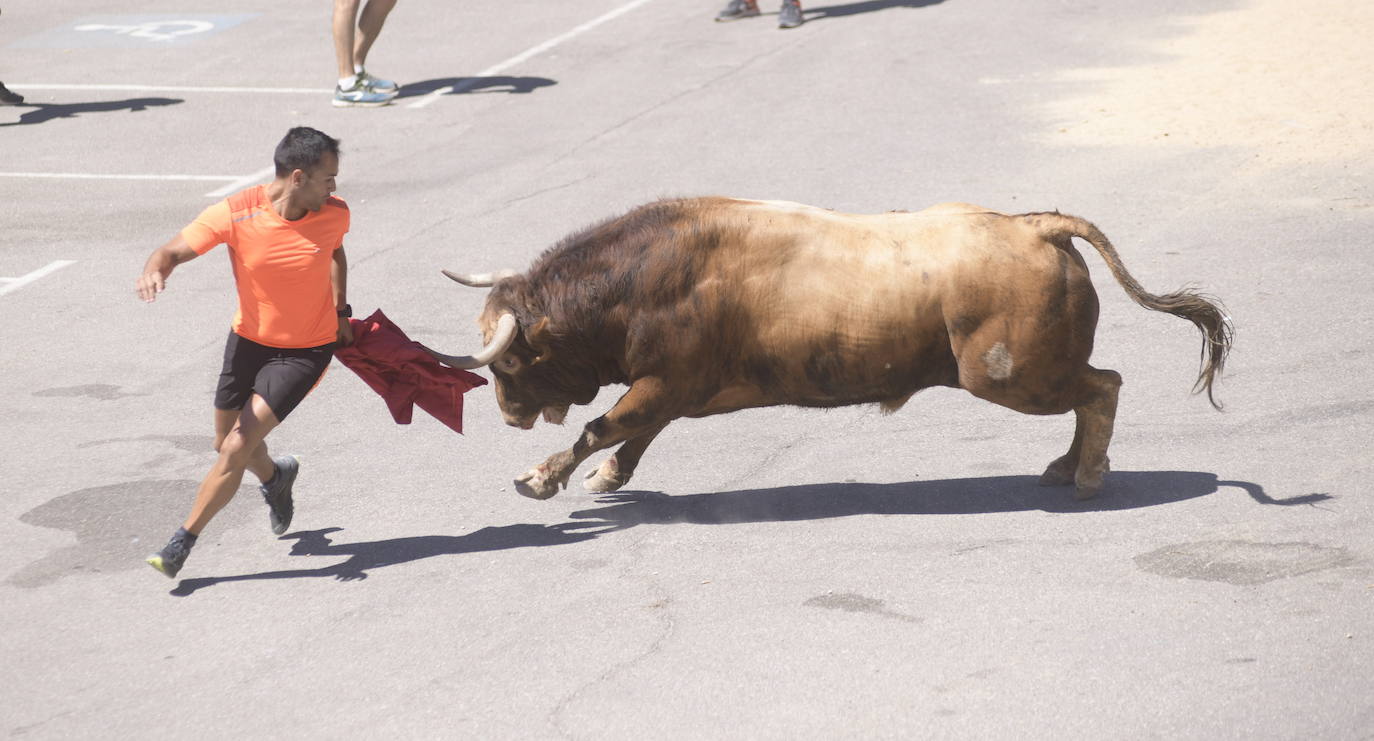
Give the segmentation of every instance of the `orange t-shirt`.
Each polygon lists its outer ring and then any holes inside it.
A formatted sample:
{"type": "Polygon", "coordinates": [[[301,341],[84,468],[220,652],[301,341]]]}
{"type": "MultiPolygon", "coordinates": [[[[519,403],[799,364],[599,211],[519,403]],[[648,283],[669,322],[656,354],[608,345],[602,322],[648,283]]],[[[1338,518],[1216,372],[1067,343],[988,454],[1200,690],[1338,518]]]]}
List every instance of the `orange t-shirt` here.
{"type": "Polygon", "coordinates": [[[338,324],[330,273],[334,250],[342,248],[342,239],[350,224],[349,209],[343,200],[331,196],[318,212],[309,212],[297,221],[286,221],[275,210],[262,184],[235,194],[205,209],[180,235],[197,254],[204,254],[219,244],[228,244],[239,300],[232,328],[236,334],[263,345],[282,348],[316,347],[336,341],[338,324]]]}

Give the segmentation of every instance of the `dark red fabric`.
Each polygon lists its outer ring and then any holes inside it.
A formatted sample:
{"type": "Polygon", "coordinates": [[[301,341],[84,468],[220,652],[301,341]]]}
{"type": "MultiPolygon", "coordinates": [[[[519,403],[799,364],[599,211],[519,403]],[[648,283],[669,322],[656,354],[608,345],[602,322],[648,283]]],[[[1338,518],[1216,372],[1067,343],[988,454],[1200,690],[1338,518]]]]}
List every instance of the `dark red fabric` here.
{"type": "Polygon", "coordinates": [[[412,420],[412,406],[416,405],[455,431],[462,433],[463,393],[488,382],[485,378],[463,370],[450,368],[439,363],[418,343],[411,340],[378,309],[364,320],[351,319],[354,341],[352,345],[337,349],[334,356],[356,374],[384,399],[397,424],[409,424],[412,420]]]}

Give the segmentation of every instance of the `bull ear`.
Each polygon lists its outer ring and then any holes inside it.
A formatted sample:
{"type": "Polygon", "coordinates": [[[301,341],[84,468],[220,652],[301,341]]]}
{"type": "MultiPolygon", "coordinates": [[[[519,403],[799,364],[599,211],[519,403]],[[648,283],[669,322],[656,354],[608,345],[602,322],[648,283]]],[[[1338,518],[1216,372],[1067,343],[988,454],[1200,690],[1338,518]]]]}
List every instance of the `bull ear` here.
{"type": "Polygon", "coordinates": [[[549,353],[552,337],[552,332],[549,327],[549,318],[544,316],[524,331],[526,341],[536,352],[536,362],[549,353]]]}

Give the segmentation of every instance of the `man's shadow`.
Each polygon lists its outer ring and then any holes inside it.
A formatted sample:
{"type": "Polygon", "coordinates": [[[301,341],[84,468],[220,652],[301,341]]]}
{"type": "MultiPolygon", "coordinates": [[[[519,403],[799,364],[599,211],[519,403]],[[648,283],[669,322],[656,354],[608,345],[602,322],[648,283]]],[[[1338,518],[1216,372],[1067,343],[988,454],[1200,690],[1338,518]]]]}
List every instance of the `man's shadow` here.
{"type": "Polygon", "coordinates": [[[1124,510],[1169,504],[1216,493],[1220,487],[1238,487],[1260,504],[1289,505],[1310,504],[1332,498],[1318,492],[1276,501],[1261,486],[1248,482],[1219,480],[1213,473],[1167,472],[1112,472],[1102,496],[1085,502],[1074,501],[1069,487],[1039,487],[1034,476],[1008,476],[909,482],[888,484],[832,483],[676,496],[646,491],[629,491],[596,497],[598,507],[572,512],[570,522],[553,525],[519,524],[485,528],[463,536],[432,535],[336,545],[328,536],[342,530],[338,527],[287,534],[282,540],[296,539],[289,555],[346,558],[343,562],[324,567],[183,580],[170,594],[184,596],[220,583],[255,580],[328,577],[343,581],[365,580],[369,570],[440,556],[527,547],[567,545],[645,524],[687,524],[708,525],[829,519],[859,515],[934,515],[1003,513],[1035,510],[1066,513],[1124,510]]]}
{"type": "Polygon", "coordinates": [[[842,17],[878,11],[893,8],[920,8],[940,4],[945,0],[864,0],[866,1],[816,7],[810,6],[804,4],[802,8],[806,22],[831,18],[842,17]]]}
{"type": "Polygon", "coordinates": [[[140,112],[152,107],[173,105],[183,103],[183,99],[149,97],[117,101],[59,104],[35,103],[23,103],[16,106],[37,109],[22,114],[17,122],[1,123],[0,127],[40,124],[52,120],[62,118],[73,118],[85,113],[96,113],[126,110],[130,112],[140,112]]]}
{"type": "Polygon", "coordinates": [[[422,96],[448,88],[446,95],[454,95],[476,93],[494,93],[527,94],[539,88],[557,84],[555,80],[539,77],[488,76],[490,77],[459,77],[443,78],[407,83],[402,86],[397,95],[397,99],[422,96]]]}
{"type": "Polygon", "coordinates": [[[484,528],[462,536],[431,535],[365,542],[335,544],[328,536],[344,529],[338,527],[296,532],[282,536],[281,540],[296,540],[289,555],[298,556],[347,557],[343,562],[319,568],[286,570],[233,576],[185,579],[170,593],[177,596],[187,596],[203,588],[226,582],[322,577],[329,577],[342,581],[355,581],[367,578],[369,570],[433,557],[517,548],[568,544],[595,538],[596,532],[577,532],[590,527],[579,522],[551,526],[523,524],[484,528]]]}

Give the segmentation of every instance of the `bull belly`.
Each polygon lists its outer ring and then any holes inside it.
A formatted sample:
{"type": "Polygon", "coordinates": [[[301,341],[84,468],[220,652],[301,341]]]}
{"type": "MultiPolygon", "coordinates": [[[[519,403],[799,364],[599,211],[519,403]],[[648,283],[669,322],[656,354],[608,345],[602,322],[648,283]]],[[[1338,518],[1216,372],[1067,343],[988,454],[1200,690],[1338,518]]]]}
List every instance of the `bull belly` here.
{"type": "Polygon", "coordinates": [[[752,408],[775,406],[794,406],[814,408],[831,408],[862,404],[881,404],[894,408],[899,407],[911,395],[923,389],[938,386],[958,387],[957,367],[951,363],[949,368],[928,369],[924,372],[899,375],[889,374],[881,379],[866,378],[843,381],[832,379],[822,385],[795,378],[793,383],[781,383],[765,387],[748,380],[742,380],[725,386],[711,396],[698,412],[686,416],[699,417],[752,408]]]}

